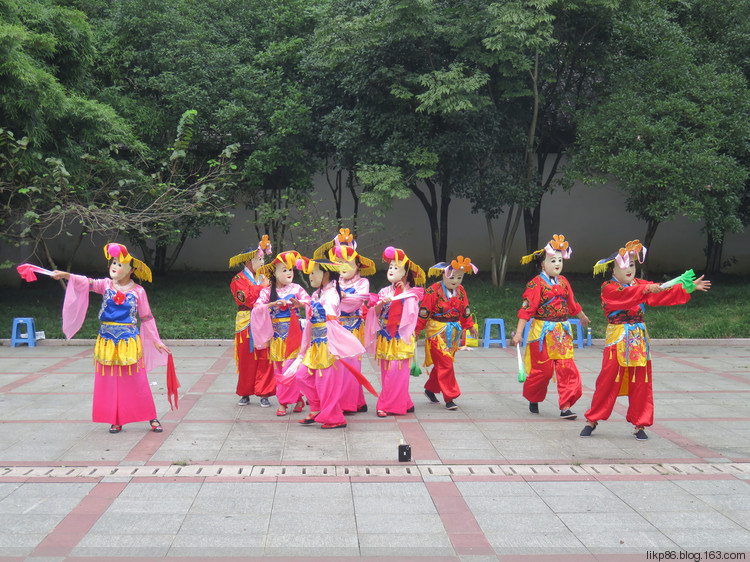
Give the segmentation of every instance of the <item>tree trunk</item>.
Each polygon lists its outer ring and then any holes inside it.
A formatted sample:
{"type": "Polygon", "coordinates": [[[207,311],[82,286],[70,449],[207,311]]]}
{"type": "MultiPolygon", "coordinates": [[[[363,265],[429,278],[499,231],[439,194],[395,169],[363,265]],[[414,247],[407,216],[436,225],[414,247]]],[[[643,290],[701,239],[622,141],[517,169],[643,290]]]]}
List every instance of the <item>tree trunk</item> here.
{"type": "Polygon", "coordinates": [[[358,237],[358,220],[359,200],[359,196],[356,191],[354,179],[355,175],[352,169],[348,170],[347,185],[353,200],[353,223],[352,228],[355,239],[358,237]]]}
{"type": "Polygon", "coordinates": [[[647,254],[647,257],[641,267],[641,278],[648,280],[648,255],[650,255],[650,251],[652,246],[652,241],[655,235],[660,222],[653,219],[649,219],[647,225],[647,229],[645,237],[643,244],[649,250],[649,254],[647,254]]]}
{"type": "Polygon", "coordinates": [[[498,286],[503,288],[507,271],[508,258],[512,247],[514,238],[519,226],[522,210],[520,207],[515,211],[515,218],[512,218],[513,212],[513,206],[511,206],[508,216],[504,233],[502,246],[499,281],[498,286]],[[513,224],[511,226],[511,219],[513,224]]]}
{"type": "Polygon", "coordinates": [[[446,260],[447,246],[447,236],[448,208],[451,200],[450,195],[446,194],[451,192],[441,185],[441,195],[438,200],[437,187],[435,183],[425,178],[424,182],[429,191],[429,197],[414,184],[410,185],[410,188],[422,204],[428,216],[431,234],[431,239],[434,259],[438,262],[446,260]]]}
{"type": "Polygon", "coordinates": [[[715,239],[710,232],[707,235],[706,261],[704,274],[716,274],[721,272],[722,264],[723,242],[723,237],[720,239],[715,239]]]}
{"type": "Polygon", "coordinates": [[[496,253],[494,231],[492,224],[492,219],[485,213],[485,218],[488,232],[490,256],[490,268],[491,278],[493,286],[499,286],[496,253]]]}

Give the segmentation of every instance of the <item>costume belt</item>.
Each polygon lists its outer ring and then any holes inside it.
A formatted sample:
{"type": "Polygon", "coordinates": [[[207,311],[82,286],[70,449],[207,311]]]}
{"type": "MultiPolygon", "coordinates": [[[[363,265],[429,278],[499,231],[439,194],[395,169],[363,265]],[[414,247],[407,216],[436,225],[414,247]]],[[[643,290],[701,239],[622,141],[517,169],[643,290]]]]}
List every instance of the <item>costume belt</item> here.
{"type": "Polygon", "coordinates": [[[431,339],[445,333],[445,337],[447,346],[452,348],[458,346],[462,330],[460,322],[455,321],[447,322],[441,322],[431,318],[426,327],[427,328],[426,335],[427,339],[431,339]]]}
{"type": "Polygon", "coordinates": [[[570,324],[567,320],[565,321],[552,321],[544,320],[543,323],[541,333],[539,339],[539,349],[540,353],[543,349],[543,346],[546,334],[554,331],[556,324],[561,324],[564,331],[572,338],[572,332],[570,324]]]}
{"type": "MultiPolygon", "coordinates": [[[[644,323],[635,323],[631,324],[623,324],[625,332],[626,342],[626,350],[630,350],[630,332],[637,329],[641,329],[644,335],[644,340],[646,345],[647,359],[650,360],[650,348],[645,325],[644,323]]],[[[629,351],[626,355],[626,365],[630,364],[629,363],[629,358],[630,354],[629,351]]]]}

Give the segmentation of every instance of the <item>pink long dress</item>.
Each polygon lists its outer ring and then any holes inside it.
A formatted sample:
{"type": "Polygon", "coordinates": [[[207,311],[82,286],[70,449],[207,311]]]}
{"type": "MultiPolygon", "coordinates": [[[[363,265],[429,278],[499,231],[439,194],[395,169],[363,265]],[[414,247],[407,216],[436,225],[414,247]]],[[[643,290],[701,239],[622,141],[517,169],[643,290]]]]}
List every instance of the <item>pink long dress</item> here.
{"type": "Polygon", "coordinates": [[[101,294],[103,298],[99,314],[101,324],[94,352],[95,366],[95,378],[92,414],[92,421],[120,425],[141,421],[148,421],[156,418],[156,410],[148,380],[147,373],[156,367],[166,365],[169,354],[159,352],[155,347],[155,342],[161,342],[145,291],[140,285],[136,284],[124,292],[116,291],[110,278],[92,279],[78,275],[71,275],[67,286],[63,309],[63,331],[68,339],[73,337],[83,323],[89,302],[89,291],[101,294]],[[139,318],[141,322],[139,328],[137,322],[139,318]]]}
{"type": "MultiPolygon", "coordinates": [[[[294,380],[289,384],[283,384],[279,382],[285,370],[298,356],[301,340],[298,333],[295,341],[295,331],[300,330],[297,318],[297,310],[290,306],[283,307],[269,307],[271,288],[264,288],[260,293],[252,312],[251,319],[251,328],[254,342],[259,349],[269,347],[269,359],[272,363],[276,381],[276,396],[280,405],[296,404],[302,397],[299,387],[294,380]]],[[[281,288],[277,288],[278,298],[288,301],[293,298],[309,305],[311,298],[299,284],[291,283],[281,288]]]]}
{"type": "MultiPolygon", "coordinates": [[[[415,329],[418,318],[419,303],[424,293],[424,289],[417,287],[407,287],[403,292],[409,295],[401,301],[403,305],[400,319],[396,327],[390,326],[388,321],[394,301],[384,305],[378,315],[374,306],[368,312],[365,328],[366,351],[380,361],[382,389],[377,402],[377,410],[393,414],[406,414],[414,405],[409,394],[410,361],[414,354],[416,342],[415,329]]],[[[379,290],[378,300],[397,296],[393,284],[379,290]]]]}
{"type": "Polygon", "coordinates": [[[344,368],[337,359],[356,357],[364,353],[364,348],[357,338],[348,331],[338,322],[339,311],[339,296],[335,282],[331,282],[323,288],[313,293],[311,303],[308,309],[308,318],[303,335],[300,353],[303,357],[295,376],[302,392],[307,396],[312,412],[319,411],[315,421],[324,424],[340,424],[345,422],[340,400],[344,368]]]}
{"type": "MultiPolygon", "coordinates": [[[[370,284],[368,279],[361,277],[358,273],[349,280],[340,279],[339,283],[343,294],[340,304],[341,313],[340,318],[341,324],[364,344],[364,321],[362,313],[363,304],[368,301],[370,284]]],[[[346,412],[356,412],[360,407],[367,406],[362,385],[350,371],[346,370],[343,377],[342,390],[340,402],[342,409],[346,412]]],[[[343,360],[360,372],[362,360],[361,355],[343,360]]]]}

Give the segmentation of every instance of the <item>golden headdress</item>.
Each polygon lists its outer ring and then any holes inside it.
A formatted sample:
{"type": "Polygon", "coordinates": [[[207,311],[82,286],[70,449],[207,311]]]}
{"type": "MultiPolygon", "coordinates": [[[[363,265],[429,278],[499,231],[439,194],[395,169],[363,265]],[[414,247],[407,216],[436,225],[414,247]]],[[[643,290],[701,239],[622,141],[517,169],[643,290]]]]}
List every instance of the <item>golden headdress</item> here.
{"type": "Polygon", "coordinates": [[[564,235],[559,235],[555,234],[545,247],[521,258],[521,263],[525,265],[529,263],[537,257],[542,256],[544,252],[552,257],[556,251],[561,251],[563,259],[569,259],[572,253],[572,249],[569,244],[565,239],[564,235]]]}
{"type": "Polygon", "coordinates": [[[410,260],[403,250],[390,246],[383,251],[382,258],[384,262],[389,263],[394,260],[397,265],[411,271],[414,275],[415,285],[424,285],[426,277],[424,270],[418,265],[410,260]]]}
{"type": "Polygon", "coordinates": [[[609,264],[616,261],[620,267],[624,269],[628,267],[637,260],[641,265],[644,261],[647,253],[647,248],[638,240],[628,241],[625,247],[620,249],[606,258],[600,260],[594,265],[593,274],[597,275],[601,273],[605,273],[609,264]]]}
{"type": "Polygon", "coordinates": [[[270,255],[272,251],[272,246],[267,235],[264,234],[257,247],[258,248],[247,248],[240,253],[230,258],[229,265],[230,268],[244,264],[246,261],[251,260],[255,257],[258,251],[262,252],[266,255],[270,255]]]}
{"type": "Polygon", "coordinates": [[[104,246],[104,251],[107,261],[117,257],[121,263],[126,263],[130,264],[134,275],[142,281],[152,282],[152,273],[149,267],[142,261],[133,257],[129,252],[125,245],[117,243],[110,243],[104,246]]]}

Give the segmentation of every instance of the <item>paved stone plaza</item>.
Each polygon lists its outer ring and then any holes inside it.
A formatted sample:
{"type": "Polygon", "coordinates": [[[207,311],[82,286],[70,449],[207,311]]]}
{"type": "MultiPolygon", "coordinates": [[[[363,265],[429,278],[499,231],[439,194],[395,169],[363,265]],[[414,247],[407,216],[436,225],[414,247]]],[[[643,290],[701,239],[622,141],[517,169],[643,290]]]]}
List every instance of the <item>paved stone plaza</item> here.
{"type": "MultiPolygon", "coordinates": [[[[6,339],[0,347],[0,560],[57,561],[123,559],[144,561],[157,559],[234,560],[273,556],[293,559],[382,557],[388,560],[571,560],[750,559],[750,340],[710,341],[652,341],[656,419],[647,441],[636,441],[624,417],[628,399],[620,398],[614,414],[587,439],[579,438],[601,360],[601,341],[575,353],[584,384],[584,396],[575,407],[579,420],[561,421],[553,388],[537,416],[530,414],[518,383],[515,349],[472,349],[459,353],[456,365],[462,392],[456,412],[429,403],[422,393],[425,376],[410,380],[416,413],[400,417],[376,418],[373,397],[368,397],[370,412],[349,416],[347,429],[326,431],[296,423],[309,411],[280,418],[253,398],[250,406],[238,407],[232,342],[166,342],[173,348],[181,390],[179,410],[169,411],[163,368],[150,377],[164,433],[151,433],[146,422],[126,426],[121,434],[109,435],[107,425],[90,422],[93,381],[93,341],[70,345],[48,340],[33,348],[10,348],[6,339]],[[411,445],[413,461],[399,464],[397,450],[400,439],[411,445]]],[[[365,361],[364,371],[379,389],[374,369],[365,361]]]]}

